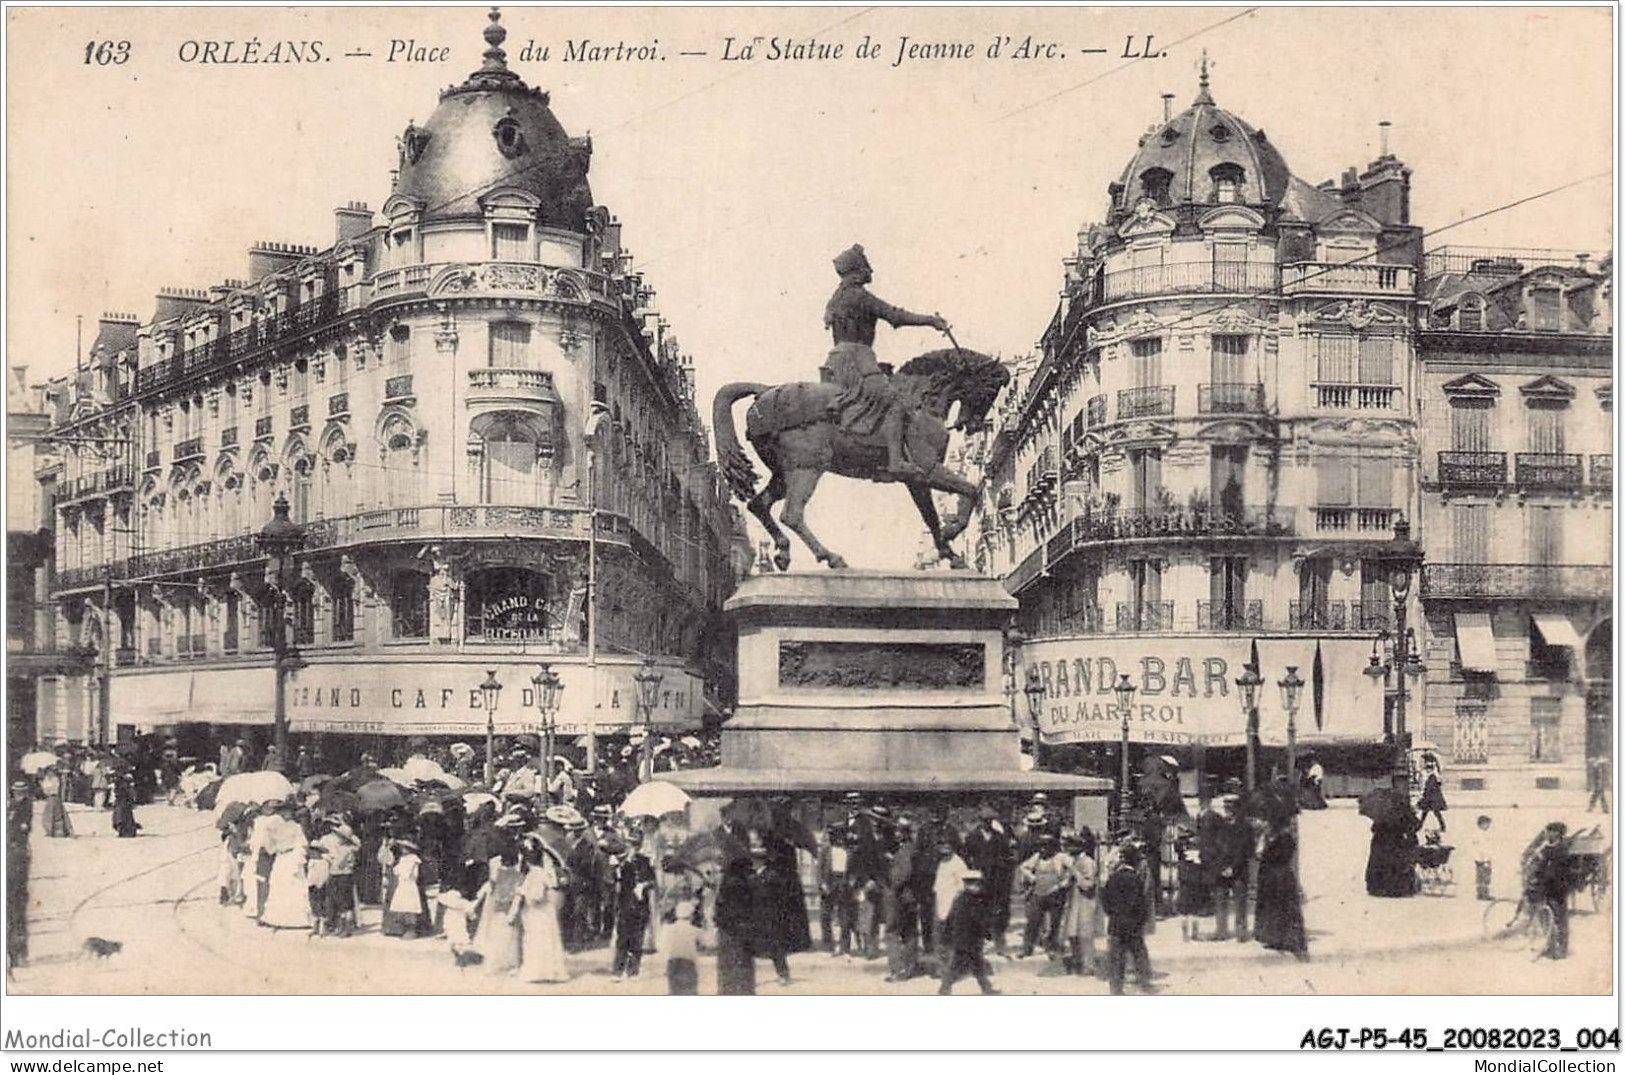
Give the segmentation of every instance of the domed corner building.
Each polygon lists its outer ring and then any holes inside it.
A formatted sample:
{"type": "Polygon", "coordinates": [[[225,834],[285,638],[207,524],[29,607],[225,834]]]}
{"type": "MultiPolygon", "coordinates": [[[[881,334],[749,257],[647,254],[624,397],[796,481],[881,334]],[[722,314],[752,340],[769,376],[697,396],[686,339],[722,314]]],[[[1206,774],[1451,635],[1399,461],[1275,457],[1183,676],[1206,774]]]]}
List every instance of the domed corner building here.
{"type": "Polygon", "coordinates": [[[1412,334],[1422,231],[1409,222],[1409,170],[1387,151],[1367,168],[1318,185],[1299,179],[1266,133],[1218,104],[1204,64],[1195,101],[1149,128],[1109,191],[1106,219],[1081,231],[1076,255],[1066,259],[1063,294],[1036,356],[1011,385],[986,445],[977,565],[1004,576],[1019,601],[1024,665],[1043,690],[1036,714],[1045,765],[1118,776],[1123,721],[1115,690],[1124,674],[1135,690],[1127,724],[1134,773],[1153,770],[1163,754],[1178,762],[1190,794],[1198,772],[1243,779],[1247,720],[1234,682],[1256,653],[1261,667],[1259,781],[1285,766],[1286,716],[1277,683],[1292,665],[1306,684],[1296,722],[1298,742],[1337,778],[1385,775],[1395,758],[1383,741],[1394,720],[1381,678],[1365,675],[1375,642],[1396,625],[1393,592],[1381,558],[1401,516],[1414,519],[1417,451],[1412,334]]]}
{"type": "Polygon", "coordinates": [[[590,141],[569,136],[541,92],[507,67],[499,15],[491,13],[482,67],[443,92],[430,118],[401,132],[396,178],[379,218],[359,201],[337,209],[334,241],[325,248],[269,241],[250,248],[248,277],[199,290],[165,289],[122,358],[100,368],[58,430],[129,427],[133,454],[113,464],[70,448],[56,489],[58,644],[91,649],[98,674],[55,679],[41,695],[39,729],[43,741],[177,736],[184,756],[211,761],[220,743],[242,737],[262,752],[274,736],[272,625],[282,599],[256,537],[283,495],[303,541],[283,585],[294,651],[285,700],[290,739],[333,773],[368,749],[386,761],[417,739],[483,746],[487,720],[479,687],[492,669],[502,688],[494,715],[498,737],[537,733],[542,722],[532,682],[546,661],[562,679],[556,741],[565,754],[648,725],[673,732],[698,728],[733,692],[733,650],[719,613],[734,584],[735,525],[694,404],[694,370],[620,242],[621,225],[590,195],[590,141]],[[662,677],[653,710],[640,707],[634,677],[648,658],[662,677]]]}

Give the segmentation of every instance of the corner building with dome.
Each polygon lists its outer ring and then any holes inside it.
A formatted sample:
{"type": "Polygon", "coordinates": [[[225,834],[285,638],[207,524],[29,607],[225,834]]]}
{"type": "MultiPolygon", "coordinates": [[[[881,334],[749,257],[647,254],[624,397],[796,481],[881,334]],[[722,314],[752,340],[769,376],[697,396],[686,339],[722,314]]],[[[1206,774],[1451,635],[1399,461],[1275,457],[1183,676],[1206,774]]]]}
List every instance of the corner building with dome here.
{"type": "Polygon", "coordinates": [[[39,685],[39,740],[101,742],[152,732],[181,737],[182,752],[209,761],[215,740],[247,736],[262,750],[271,738],[274,675],[267,627],[278,605],[256,537],[284,495],[304,537],[286,607],[295,659],[286,690],[292,744],[324,743],[329,759],[406,737],[482,739],[487,722],[478,687],[492,668],[503,687],[495,717],[499,736],[536,731],[540,719],[530,681],[545,660],[564,682],[557,731],[568,738],[696,728],[722,711],[733,688],[732,646],[719,612],[734,583],[739,533],[694,405],[694,369],[622,244],[621,226],[590,193],[590,140],[570,136],[549,108],[549,97],[507,67],[499,15],[491,13],[482,67],[444,92],[428,121],[402,131],[392,189],[377,215],[359,202],[339,208],[330,246],[260,243],[249,249],[249,276],[199,290],[163,289],[151,319],[107,314],[87,368],[63,387],[52,432],[65,444],[60,468],[42,476],[54,503],[57,648],[86,655],[87,673],[49,677],[39,685]],[[653,712],[638,712],[633,675],[651,658],[663,676],[653,712]]]}
{"type": "Polygon", "coordinates": [[[1306,684],[1297,718],[1297,740],[1339,770],[1387,771],[1392,699],[1380,680],[1364,674],[1381,633],[1394,629],[1394,596],[1379,560],[1401,516],[1414,520],[1416,441],[1413,324],[1423,237],[1409,215],[1410,171],[1386,150],[1366,168],[1317,185],[1298,178],[1267,133],[1218,105],[1205,65],[1193,104],[1149,127],[1109,194],[1106,220],[1083,229],[1038,353],[1021,363],[981,451],[983,490],[973,556],[980,569],[1002,575],[1020,603],[1021,667],[1009,672],[1012,703],[1034,719],[1044,748],[1084,746],[1053,758],[1116,776],[1123,725],[1114,690],[1125,673],[1135,690],[1127,728],[1136,772],[1152,755],[1171,755],[1183,768],[1240,776],[1242,746],[1247,723],[1234,680],[1256,653],[1264,683],[1259,693],[1260,781],[1282,764],[1287,720],[1277,683],[1291,665],[1306,684]],[[1028,676],[1043,689],[1029,702],[1028,676]]]}

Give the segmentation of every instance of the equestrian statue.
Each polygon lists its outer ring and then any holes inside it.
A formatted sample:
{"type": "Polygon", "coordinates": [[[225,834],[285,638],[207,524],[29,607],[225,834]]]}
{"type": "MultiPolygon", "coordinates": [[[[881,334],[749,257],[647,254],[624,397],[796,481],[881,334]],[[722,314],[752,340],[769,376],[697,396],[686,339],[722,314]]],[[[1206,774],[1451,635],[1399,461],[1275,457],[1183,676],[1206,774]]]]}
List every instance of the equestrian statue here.
{"type": "Polygon", "coordinates": [[[942,316],[916,314],[884,302],[866,289],[874,274],[861,246],[854,246],[833,260],[841,282],[826,306],[825,321],[835,340],[818,383],[764,384],[738,381],[721,387],[714,400],[713,419],[719,463],[732,492],[762,524],[775,544],[774,566],[787,571],[791,559],[790,542],[770,509],[783,499],[782,522],[800,537],[819,560],[834,569],[848,566],[842,557],[826,548],[806,525],[805,509],[823,473],[906,485],[940,555],[961,570],[967,565],[950,543],[968,527],[978,487],[944,466],[950,429],[978,430],[1010,374],[996,358],[959,347],[942,316]],[[896,372],[877,362],[872,346],[881,319],[895,327],[928,326],[946,334],[954,346],[921,354],[896,372]],[[757,490],[758,477],[736,434],[732,406],[746,397],[756,397],[746,413],[746,437],[771,473],[765,486],[757,490]],[[955,514],[943,523],[932,499],[933,490],[959,495],[955,514]],[[956,403],[959,411],[951,428],[947,420],[956,403]]]}

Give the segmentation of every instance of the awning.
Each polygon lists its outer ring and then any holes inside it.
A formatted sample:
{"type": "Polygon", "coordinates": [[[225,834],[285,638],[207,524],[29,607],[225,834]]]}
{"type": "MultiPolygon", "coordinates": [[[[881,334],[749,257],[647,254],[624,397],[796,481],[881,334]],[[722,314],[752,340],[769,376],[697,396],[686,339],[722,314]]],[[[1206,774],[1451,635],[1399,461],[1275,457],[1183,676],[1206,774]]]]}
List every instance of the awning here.
{"type": "Polygon", "coordinates": [[[1484,673],[1494,673],[1497,669],[1495,640],[1489,613],[1459,613],[1454,616],[1456,640],[1460,664],[1463,670],[1484,673]]]}
{"type": "Polygon", "coordinates": [[[1532,612],[1531,617],[1536,628],[1548,646],[1569,648],[1578,651],[1582,649],[1582,642],[1568,617],[1559,613],[1547,612],[1532,612]]]}

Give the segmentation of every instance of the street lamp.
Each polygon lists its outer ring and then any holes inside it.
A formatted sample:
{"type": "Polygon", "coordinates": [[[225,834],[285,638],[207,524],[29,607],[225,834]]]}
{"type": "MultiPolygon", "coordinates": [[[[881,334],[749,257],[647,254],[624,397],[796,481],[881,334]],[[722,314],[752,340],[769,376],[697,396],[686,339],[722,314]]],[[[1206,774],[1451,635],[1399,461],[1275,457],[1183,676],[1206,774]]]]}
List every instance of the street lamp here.
{"type": "Polygon", "coordinates": [[[1394,668],[1404,671],[1398,676],[1398,688],[1394,705],[1394,728],[1396,755],[1393,772],[1396,786],[1409,796],[1409,766],[1410,738],[1406,723],[1407,694],[1402,674],[1410,671],[1412,663],[1411,645],[1415,637],[1407,628],[1407,598],[1415,575],[1420,569],[1424,556],[1421,546],[1411,540],[1409,522],[1401,514],[1394,523],[1394,536],[1379,558],[1386,571],[1394,598],[1395,623],[1394,644],[1394,668]]]}
{"type": "Polygon", "coordinates": [[[1258,692],[1264,682],[1258,670],[1251,664],[1246,664],[1242,673],[1235,681],[1238,691],[1238,697],[1246,718],[1246,748],[1245,765],[1246,787],[1249,793],[1255,789],[1259,727],[1258,692]]]}
{"type": "Polygon", "coordinates": [[[1298,666],[1287,666],[1286,674],[1278,683],[1284,708],[1287,714],[1287,765],[1292,808],[1293,850],[1292,862],[1294,881],[1298,876],[1298,834],[1297,825],[1299,781],[1296,766],[1297,757],[1296,718],[1304,682],[1298,674],[1298,666]]]}
{"type": "Polygon", "coordinates": [[[645,782],[653,778],[653,714],[659,700],[659,688],[664,677],[651,658],[645,658],[639,670],[633,677],[637,688],[637,702],[643,712],[645,731],[640,763],[640,779],[645,782]]]}
{"type": "Polygon", "coordinates": [[[1023,689],[1033,730],[1034,769],[1042,769],[1043,753],[1042,731],[1040,721],[1046,690],[1041,676],[1037,667],[1028,667],[1026,675],[1026,682],[1023,689]]]}
{"type": "Polygon", "coordinates": [[[557,724],[556,719],[564,687],[561,678],[550,664],[542,663],[538,674],[531,679],[535,690],[535,704],[541,719],[544,749],[544,799],[550,806],[552,802],[551,790],[553,761],[556,748],[555,743],[557,724]]]}
{"type": "Polygon", "coordinates": [[[1120,717],[1120,758],[1118,804],[1118,820],[1121,822],[1125,809],[1130,787],[1129,741],[1130,733],[1130,714],[1136,689],[1127,673],[1122,673],[1113,689],[1117,700],[1120,717]]]}
{"type": "Polygon", "coordinates": [[[495,736],[494,717],[502,685],[496,678],[494,670],[488,670],[487,677],[478,687],[487,717],[484,781],[488,788],[493,785],[495,773],[494,744],[495,736]]]}
{"type": "Polygon", "coordinates": [[[274,746],[281,764],[286,767],[288,758],[286,696],[286,678],[289,670],[287,626],[289,578],[295,567],[295,556],[304,543],[303,528],[291,521],[286,494],[279,493],[273,507],[273,517],[257,535],[256,543],[267,559],[266,583],[272,594],[272,621],[270,635],[274,665],[274,746]]]}

